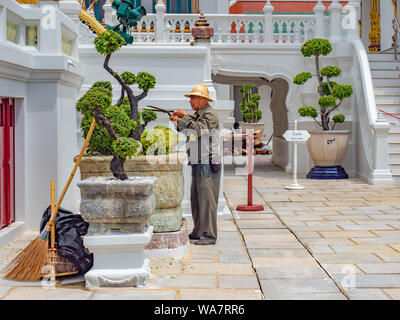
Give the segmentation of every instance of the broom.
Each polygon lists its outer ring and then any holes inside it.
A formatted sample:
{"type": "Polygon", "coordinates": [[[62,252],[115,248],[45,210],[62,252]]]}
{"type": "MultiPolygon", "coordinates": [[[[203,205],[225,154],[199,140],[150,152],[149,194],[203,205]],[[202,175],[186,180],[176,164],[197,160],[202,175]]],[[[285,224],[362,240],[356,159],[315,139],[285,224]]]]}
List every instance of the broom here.
{"type": "MultiPolygon", "coordinates": [[[[54,279],[55,273],[55,268],[54,264],[56,260],[54,244],[55,240],[55,226],[54,222],[61,203],[67,191],[84,154],[96,124],[94,117],[91,126],[87,135],[80,153],[70,176],[64,188],[56,206],[52,205],[51,217],[38,237],[31,242],[26,248],[13,259],[5,269],[7,273],[5,277],[7,279],[21,281],[38,281],[42,276],[43,269],[50,259],[51,262],[51,278],[54,279]],[[51,251],[50,258],[48,253],[49,249],[49,238],[50,232],[52,235],[50,253],[51,251]]],[[[52,198],[54,197],[53,190],[52,191],[52,198]]],[[[52,189],[54,187],[52,181],[52,189]]],[[[52,202],[54,205],[54,200],[52,202]]]]}

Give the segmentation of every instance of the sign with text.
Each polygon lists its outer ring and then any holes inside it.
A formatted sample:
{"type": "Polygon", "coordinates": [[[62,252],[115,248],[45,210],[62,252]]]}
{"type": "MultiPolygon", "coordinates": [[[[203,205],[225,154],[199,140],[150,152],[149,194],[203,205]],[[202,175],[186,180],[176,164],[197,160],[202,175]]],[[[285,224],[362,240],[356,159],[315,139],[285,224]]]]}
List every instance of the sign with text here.
{"type": "Polygon", "coordinates": [[[291,142],[305,142],[309,139],[310,135],[307,130],[287,130],[283,135],[286,141],[291,142]]]}

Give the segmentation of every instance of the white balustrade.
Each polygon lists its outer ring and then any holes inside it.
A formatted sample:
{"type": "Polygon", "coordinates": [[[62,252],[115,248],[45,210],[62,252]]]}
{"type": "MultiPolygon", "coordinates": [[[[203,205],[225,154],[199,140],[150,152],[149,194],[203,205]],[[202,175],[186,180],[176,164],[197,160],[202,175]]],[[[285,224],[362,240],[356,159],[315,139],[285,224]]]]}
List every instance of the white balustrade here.
{"type": "MultiPolygon", "coordinates": [[[[306,15],[273,15],[274,8],[268,0],[261,14],[207,14],[206,18],[214,30],[214,36],[211,40],[213,44],[249,45],[256,44],[300,44],[309,39],[316,37],[328,38],[334,42],[344,40],[348,32],[342,28],[341,23],[343,16],[341,12],[343,6],[337,1],[332,1],[329,7],[329,16],[325,16],[326,8],[322,1],[318,1],[314,9],[314,14],[306,15]]],[[[156,14],[148,14],[139,22],[137,28],[132,28],[129,32],[137,42],[149,44],[166,42],[184,44],[193,41],[191,30],[199,16],[198,14],[165,14],[166,8],[162,0],[158,0],[156,7],[156,14]]],[[[107,0],[104,6],[106,23],[112,25],[118,24],[116,14],[110,5],[110,0],[107,0]]],[[[352,39],[355,35],[355,31],[351,31],[348,37],[352,39]]],[[[357,4],[360,0],[352,0],[350,4],[357,4]]]]}

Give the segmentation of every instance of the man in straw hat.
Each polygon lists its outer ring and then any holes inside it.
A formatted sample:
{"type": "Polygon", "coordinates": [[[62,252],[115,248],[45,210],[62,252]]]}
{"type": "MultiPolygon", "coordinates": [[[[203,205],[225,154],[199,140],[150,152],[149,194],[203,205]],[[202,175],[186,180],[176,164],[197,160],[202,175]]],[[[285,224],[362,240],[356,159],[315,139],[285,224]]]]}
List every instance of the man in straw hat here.
{"type": "Polygon", "coordinates": [[[189,163],[192,167],[191,202],[191,208],[194,225],[193,231],[189,235],[190,240],[196,240],[195,245],[212,245],[216,243],[217,237],[217,212],[221,170],[221,166],[219,156],[219,121],[217,113],[209,104],[212,100],[209,96],[209,91],[205,84],[202,83],[197,85],[193,88],[191,93],[184,95],[190,98],[190,104],[195,113],[196,118],[194,119],[187,114],[184,110],[180,109],[174,112],[169,120],[176,121],[178,130],[189,135],[194,135],[195,139],[195,143],[188,148],[189,159],[189,163]]]}

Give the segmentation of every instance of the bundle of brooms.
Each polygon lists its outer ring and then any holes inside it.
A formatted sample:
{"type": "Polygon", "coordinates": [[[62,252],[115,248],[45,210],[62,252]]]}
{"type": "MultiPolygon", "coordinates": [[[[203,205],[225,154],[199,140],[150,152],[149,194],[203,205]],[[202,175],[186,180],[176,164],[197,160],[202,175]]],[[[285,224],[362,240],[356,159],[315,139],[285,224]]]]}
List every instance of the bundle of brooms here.
{"type": "Polygon", "coordinates": [[[55,225],[55,219],[63,199],[79,166],[83,155],[86,149],[96,124],[95,118],[93,120],[91,126],[87,135],[80,153],[70,176],[64,188],[56,205],[55,204],[55,182],[51,180],[51,216],[49,220],[38,237],[30,242],[30,244],[11,261],[5,269],[6,274],[5,279],[21,281],[37,281],[45,277],[49,277],[52,282],[57,277],[71,275],[79,273],[77,267],[67,259],[59,256],[55,247],[55,236],[56,232],[55,225]]]}

